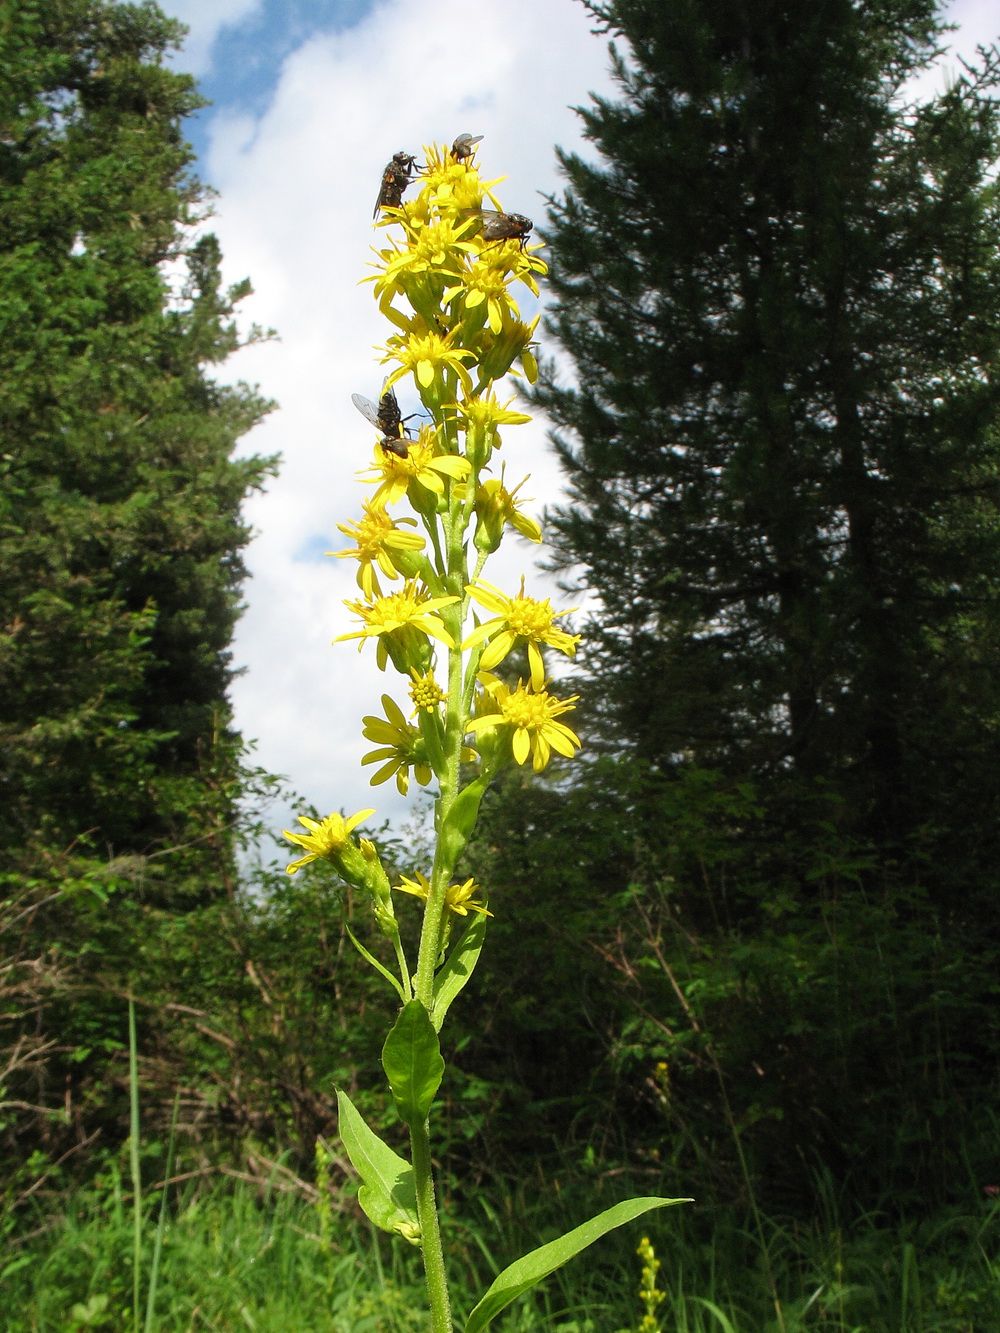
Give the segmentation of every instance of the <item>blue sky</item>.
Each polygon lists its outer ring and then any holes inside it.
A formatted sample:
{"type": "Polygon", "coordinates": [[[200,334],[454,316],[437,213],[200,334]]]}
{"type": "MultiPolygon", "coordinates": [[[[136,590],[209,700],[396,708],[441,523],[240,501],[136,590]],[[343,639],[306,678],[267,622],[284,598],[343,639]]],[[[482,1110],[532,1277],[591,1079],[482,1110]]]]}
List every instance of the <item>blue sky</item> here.
{"type": "MultiPolygon", "coordinates": [[[[255,117],[263,116],[272,97],[286,57],[318,32],[337,33],[358,24],[373,7],[372,0],[267,0],[248,9],[242,3],[225,8],[171,4],[161,6],[190,25],[198,42],[197,69],[201,91],[213,104],[188,122],[191,143],[202,157],[206,152],[212,116],[218,107],[237,107],[255,117]],[[232,15],[231,21],[225,21],[226,12],[232,15]]],[[[182,55],[177,63],[190,70],[191,62],[182,55]]]]}
{"type": "MultiPolygon", "coordinates": [[[[572,0],[160,0],[161,7],[192,29],[174,64],[195,74],[212,103],[189,126],[201,176],[219,192],[212,227],[220,237],[229,281],[250,275],[256,294],[245,303],[245,319],[278,330],[281,340],[242,351],[222,371],[224,378],[255,381],[282,405],[241,447],[284,456],[281,474],[247,509],[258,535],[248,551],[247,611],[238,627],[234,657],[247,670],[232,688],[238,726],[259,742],[257,759],[323,810],[377,805],[379,818],[405,816],[406,804],[391,785],[371,791],[358,763],[367,746],[360,734],[360,716],[379,711],[379,696],[395,682],[377,671],[372,655],[330,640],[351,627],[341,600],[358,595],[348,563],[324,555],[344,544],[336,525],[359,513],[362,493],[355,474],[370,458],[372,435],[349,401],[352,391],[375,397],[383,374],[375,349],[388,332],[362,279],[372,243],[371,210],[382,166],[395,150],[450,139],[463,130],[485,135],[479,158],[486,176],[508,176],[499,193],[506,209],[541,217],[541,195],[558,189],[553,144],[580,149],[579,121],[571,109],[594,91],[609,93],[606,46],[581,6],[572,0]]],[[[560,496],[560,478],[545,443],[544,421],[536,421],[504,436],[508,481],[532,474],[524,493],[536,497],[536,510],[560,496]]],[[[994,0],[956,0],[949,12],[962,27],[954,46],[965,53],[996,37],[1000,19],[994,0]]],[[[506,544],[486,575],[503,586],[514,586],[522,571],[540,596],[554,592],[534,568],[537,550],[506,544]]]]}

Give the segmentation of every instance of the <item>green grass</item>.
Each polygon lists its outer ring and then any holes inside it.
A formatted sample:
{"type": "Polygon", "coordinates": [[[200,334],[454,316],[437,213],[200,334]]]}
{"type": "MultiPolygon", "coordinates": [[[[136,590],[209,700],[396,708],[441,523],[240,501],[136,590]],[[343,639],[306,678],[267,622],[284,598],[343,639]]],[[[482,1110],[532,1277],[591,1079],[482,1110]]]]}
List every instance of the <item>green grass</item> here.
{"type": "MultiPolygon", "coordinates": [[[[695,1207],[651,1220],[647,1228],[662,1264],[658,1285],[667,1294],[658,1314],[662,1333],[967,1333],[995,1333],[1000,1327],[1000,1217],[996,1208],[951,1213],[918,1223],[890,1226],[871,1216],[844,1230],[832,1217],[810,1226],[765,1222],[765,1248],[751,1229],[725,1210],[712,1215],[695,1207]]],[[[169,1199],[151,1329],[159,1333],[257,1330],[261,1333],[419,1333],[427,1328],[417,1252],[345,1215],[326,1215],[292,1195],[223,1180],[202,1181],[169,1199]]],[[[0,1267],[0,1328],[11,1333],[60,1333],[91,1328],[123,1333],[133,1318],[133,1210],[120,1175],[106,1172],[103,1186],[72,1195],[36,1236],[9,1243],[0,1267]]],[[[640,1262],[634,1252],[644,1228],[640,1223],[608,1238],[498,1320],[497,1333],[614,1333],[637,1327],[640,1262]]],[[[534,1186],[507,1195],[479,1196],[464,1206],[467,1226],[445,1217],[457,1311],[467,1311],[497,1271],[524,1249],[549,1238],[610,1202],[599,1190],[577,1186],[543,1207],[534,1186]]],[[[155,1241],[159,1199],[147,1197],[142,1242],[144,1299],[155,1241]]]]}

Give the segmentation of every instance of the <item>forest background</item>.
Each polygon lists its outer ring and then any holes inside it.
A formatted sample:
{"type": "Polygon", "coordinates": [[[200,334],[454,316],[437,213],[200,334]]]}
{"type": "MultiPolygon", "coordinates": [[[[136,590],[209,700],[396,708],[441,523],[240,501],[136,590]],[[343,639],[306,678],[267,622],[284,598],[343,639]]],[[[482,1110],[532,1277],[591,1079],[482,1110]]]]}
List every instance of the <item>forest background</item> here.
{"type": "MultiPolygon", "coordinates": [[[[623,1],[589,10],[620,47],[614,95],[584,109],[589,156],[562,155],[565,182],[544,226],[552,268],[550,334],[562,350],[533,395],[549,415],[568,488],[555,518],[555,569],[586,597],[579,681],[591,761],[580,774],[511,780],[492,793],[469,869],[489,890],[497,918],[457,1022],[456,1067],[439,1109],[451,1208],[514,1216],[544,1234],[548,1219],[512,1206],[539,1180],[558,1180],[560,1201],[656,1190],[699,1197],[688,1262],[725,1224],[750,1282],[787,1326],[768,1226],[840,1237],[839,1312],[872,1290],[845,1282],[843,1248],[861,1225],[891,1238],[903,1291],[917,1226],[939,1227],[922,1327],[995,1328],[997,1019],[998,407],[997,57],[988,53],[943,95],[915,107],[901,93],[941,39],[931,0],[858,5],[623,1]]],[[[322,867],[289,882],[263,837],[260,812],[275,786],[234,731],[228,697],[248,531],[240,505],[274,473],[275,460],[232,451],[272,407],[256,390],[212,377],[242,340],[234,313],[248,286],[225,287],[183,127],[199,102],[192,81],[161,59],[178,30],[151,5],[28,1],[3,10],[2,497],[2,970],[4,1225],[19,1282],[80,1204],[108,1224],[129,1130],[127,999],[139,1012],[139,1085],[153,1172],[178,1097],[176,1187],[281,1180],[322,1217],[354,1218],[349,1175],[336,1148],[335,1087],[342,1086],[392,1133],[375,1074],[389,1008],[344,944],[351,898],[322,867]]],[[[406,873],[419,861],[421,831],[382,828],[385,857],[406,873]]],[[[65,1278],[64,1309],[95,1294],[85,1263],[65,1278]]],[[[831,1305],[816,1300],[801,1319],[829,1322],[831,1305]]]]}

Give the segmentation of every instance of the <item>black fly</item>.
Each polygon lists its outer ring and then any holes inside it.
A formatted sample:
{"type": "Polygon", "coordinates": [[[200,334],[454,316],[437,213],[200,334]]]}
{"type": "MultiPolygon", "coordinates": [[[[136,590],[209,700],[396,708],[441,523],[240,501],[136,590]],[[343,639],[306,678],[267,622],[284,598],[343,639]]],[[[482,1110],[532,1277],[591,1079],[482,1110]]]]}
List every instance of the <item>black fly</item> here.
{"type": "Polygon", "coordinates": [[[416,169],[416,157],[401,151],[394,154],[391,160],[384,169],[379,192],[373,215],[376,219],[382,207],[400,207],[403,193],[409,184],[416,169]]]}
{"type": "Polygon", "coordinates": [[[498,212],[490,210],[482,210],[482,235],[489,242],[511,239],[519,241],[522,251],[533,226],[532,220],[520,214],[498,212]]]}
{"type": "Polygon", "coordinates": [[[456,137],[451,149],[451,155],[457,161],[464,161],[473,155],[475,145],[483,139],[482,135],[474,136],[468,133],[462,133],[456,137]]]}
{"type": "Polygon", "coordinates": [[[383,437],[380,442],[384,450],[404,459],[408,456],[407,440],[403,433],[403,420],[394,390],[390,387],[384,389],[377,405],[365,396],[356,393],[351,396],[354,405],[370,423],[382,432],[383,437]]]}

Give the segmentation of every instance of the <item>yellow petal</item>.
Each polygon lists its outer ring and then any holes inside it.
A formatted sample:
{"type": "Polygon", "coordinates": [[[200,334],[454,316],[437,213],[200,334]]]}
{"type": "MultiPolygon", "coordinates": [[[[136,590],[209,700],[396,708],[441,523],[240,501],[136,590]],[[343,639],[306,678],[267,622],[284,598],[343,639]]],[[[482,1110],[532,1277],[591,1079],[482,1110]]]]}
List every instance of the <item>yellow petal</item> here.
{"type": "Polygon", "coordinates": [[[519,727],[515,732],[513,739],[513,754],[515,759],[518,764],[524,764],[530,752],[530,739],[528,731],[524,728],[519,727]]]}
{"type": "Polygon", "coordinates": [[[501,662],[509,653],[513,647],[516,637],[509,631],[500,631],[491,641],[484,650],[480,663],[483,670],[490,670],[501,662]]]}

